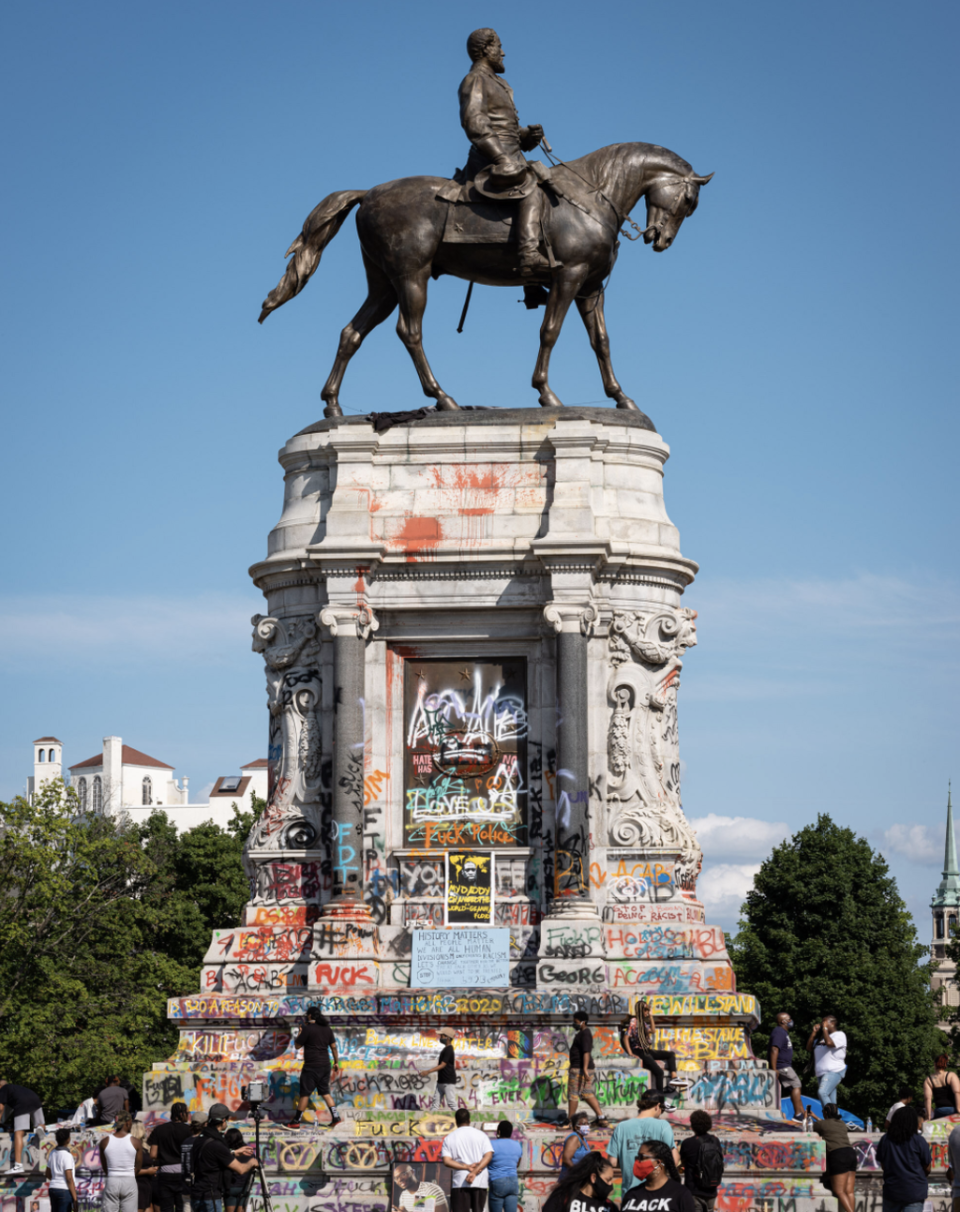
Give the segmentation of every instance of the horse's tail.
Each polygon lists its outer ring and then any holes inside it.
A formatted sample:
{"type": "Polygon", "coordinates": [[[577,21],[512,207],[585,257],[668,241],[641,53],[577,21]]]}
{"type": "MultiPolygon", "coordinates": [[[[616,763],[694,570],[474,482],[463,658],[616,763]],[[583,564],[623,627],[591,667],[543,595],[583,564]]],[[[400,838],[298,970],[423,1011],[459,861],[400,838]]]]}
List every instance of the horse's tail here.
{"type": "Polygon", "coordinates": [[[324,249],[336,235],[350,211],[366,194],[366,190],[337,191],[325,198],[310,214],[305,221],[301,232],[290,246],[285,255],[293,257],[277,287],[264,300],[258,322],[262,323],[270,313],[295,296],[303,289],[318,266],[324,249]]]}

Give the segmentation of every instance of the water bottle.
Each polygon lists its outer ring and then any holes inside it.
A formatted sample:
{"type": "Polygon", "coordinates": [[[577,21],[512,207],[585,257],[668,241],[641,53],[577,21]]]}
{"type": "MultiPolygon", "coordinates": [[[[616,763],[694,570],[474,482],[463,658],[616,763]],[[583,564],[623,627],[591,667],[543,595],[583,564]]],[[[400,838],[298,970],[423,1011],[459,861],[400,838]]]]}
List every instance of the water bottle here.
{"type": "Polygon", "coordinates": [[[873,1125],[872,1117],[868,1116],[866,1123],[866,1131],[868,1134],[872,1134],[874,1130],[873,1125]]]}

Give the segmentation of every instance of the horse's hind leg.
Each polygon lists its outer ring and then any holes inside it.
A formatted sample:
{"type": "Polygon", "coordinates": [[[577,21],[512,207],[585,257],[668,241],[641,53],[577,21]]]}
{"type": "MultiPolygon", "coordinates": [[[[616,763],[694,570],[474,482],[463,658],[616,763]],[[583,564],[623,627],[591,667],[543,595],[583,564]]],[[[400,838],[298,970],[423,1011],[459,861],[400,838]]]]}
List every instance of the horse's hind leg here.
{"type": "Polygon", "coordinates": [[[321,395],[326,405],[324,412],[325,417],[342,416],[342,411],[338,401],[339,392],[347,366],[369,332],[389,317],[397,303],[397,295],[387,276],[364,255],[368,284],[368,295],[364,303],[350,322],[342,331],[335,362],[321,395]]]}
{"type": "Polygon", "coordinates": [[[438,409],[451,410],[459,408],[456,402],[443,392],[430,367],[422,346],[422,322],[427,300],[427,286],[429,278],[429,269],[417,275],[394,279],[393,286],[399,300],[400,313],[397,326],[398,334],[411,356],[415,366],[425,395],[436,400],[438,409]]]}
{"type": "Polygon", "coordinates": [[[591,346],[597,358],[605,393],[610,398],[615,400],[618,408],[640,411],[634,401],[626,396],[613,371],[610,353],[610,343],[605,323],[604,308],[604,293],[602,289],[576,299],[576,303],[589,337],[591,346]]]}

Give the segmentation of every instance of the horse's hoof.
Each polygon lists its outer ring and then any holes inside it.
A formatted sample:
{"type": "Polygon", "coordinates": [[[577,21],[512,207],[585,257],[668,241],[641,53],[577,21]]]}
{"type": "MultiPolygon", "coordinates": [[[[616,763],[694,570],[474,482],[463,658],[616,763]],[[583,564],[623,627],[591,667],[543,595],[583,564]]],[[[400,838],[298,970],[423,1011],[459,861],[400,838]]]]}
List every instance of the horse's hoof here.
{"type": "Polygon", "coordinates": [[[460,407],[453,398],[442,393],[436,400],[436,407],[438,411],[448,411],[459,410],[460,407]]]}
{"type": "Polygon", "coordinates": [[[336,398],[327,400],[324,410],[324,416],[326,419],[338,417],[343,417],[343,412],[336,398]]]}
{"type": "Polygon", "coordinates": [[[542,390],[539,396],[539,402],[542,407],[549,408],[556,408],[563,407],[562,403],[552,390],[547,388],[542,390]]]}
{"type": "Polygon", "coordinates": [[[640,411],[638,407],[632,399],[624,395],[617,398],[616,404],[616,408],[634,411],[640,411]]]}

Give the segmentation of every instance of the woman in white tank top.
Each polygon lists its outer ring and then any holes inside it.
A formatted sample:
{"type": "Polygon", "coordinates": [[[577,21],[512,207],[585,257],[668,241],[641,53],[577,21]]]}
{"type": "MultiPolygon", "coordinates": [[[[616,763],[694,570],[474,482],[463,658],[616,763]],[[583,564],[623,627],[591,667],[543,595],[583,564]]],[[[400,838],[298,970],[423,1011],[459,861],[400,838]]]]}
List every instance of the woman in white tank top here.
{"type": "Polygon", "coordinates": [[[101,1208],[103,1212],[137,1212],[138,1205],[136,1175],[140,1168],[142,1142],[131,1137],[132,1116],[126,1112],[121,1112],[116,1119],[116,1131],[101,1140],[99,1147],[102,1167],[106,1175],[101,1208]]]}

